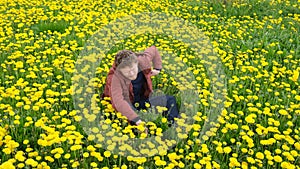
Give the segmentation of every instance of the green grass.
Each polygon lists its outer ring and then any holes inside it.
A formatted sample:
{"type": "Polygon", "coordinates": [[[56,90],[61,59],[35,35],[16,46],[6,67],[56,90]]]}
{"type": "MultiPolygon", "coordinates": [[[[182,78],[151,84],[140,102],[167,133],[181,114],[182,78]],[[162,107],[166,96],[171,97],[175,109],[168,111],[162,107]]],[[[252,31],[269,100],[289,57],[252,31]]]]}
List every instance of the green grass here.
{"type": "Polygon", "coordinates": [[[41,21],[38,23],[34,25],[32,25],[31,29],[35,31],[36,34],[39,34],[41,32],[47,32],[48,30],[52,32],[56,31],[62,33],[64,33],[66,28],[68,28],[69,24],[69,22],[62,20],[60,21],[51,22],[47,21],[41,21]]]}

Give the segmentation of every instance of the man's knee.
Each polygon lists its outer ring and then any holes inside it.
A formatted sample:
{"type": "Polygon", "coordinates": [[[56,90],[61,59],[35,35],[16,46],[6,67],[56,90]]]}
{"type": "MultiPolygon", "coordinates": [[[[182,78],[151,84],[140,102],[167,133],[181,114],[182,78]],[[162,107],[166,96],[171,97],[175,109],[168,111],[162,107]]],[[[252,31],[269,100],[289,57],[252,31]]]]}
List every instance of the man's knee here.
{"type": "Polygon", "coordinates": [[[176,105],[176,98],[173,96],[167,96],[168,100],[167,98],[169,105],[176,105]]]}

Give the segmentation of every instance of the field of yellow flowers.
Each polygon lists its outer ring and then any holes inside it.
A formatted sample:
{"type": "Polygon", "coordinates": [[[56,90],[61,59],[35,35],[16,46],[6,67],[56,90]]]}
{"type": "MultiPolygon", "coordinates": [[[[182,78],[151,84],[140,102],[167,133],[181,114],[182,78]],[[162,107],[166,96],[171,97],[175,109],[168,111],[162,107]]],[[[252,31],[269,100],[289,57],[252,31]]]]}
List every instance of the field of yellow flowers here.
{"type": "MultiPolygon", "coordinates": [[[[88,168],[118,169],[187,168],[273,168],[300,169],[300,76],[300,0],[295,0],[197,0],[193,1],[169,0],[160,1],[156,0],[115,1],[105,0],[94,1],[90,0],[66,0],[62,1],[48,0],[1,0],[0,5],[0,95],[0,169],[29,168],[88,168]],[[161,139],[164,132],[170,131],[165,118],[159,116],[146,123],[150,134],[135,134],[134,130],[144,130],[140,127],[129,125],[121,114],[114,111],[107,98],[99,99],[105,84],[106,75],[113,61],[114,53],[123,48],[140,51],[154,44],[162,53],[163,64],[164,69],[159,75],[153,78],[154,88],[177,97],[182,110],[182,119],[178,119],[176,130],[176,139],[161,139]],[[118,19],[147,12],[165,14],[169,17],[179,18],[197,28],[207,38],[199,53],[185,41],[163,32],[135,34],[131,34],[117,42],[103,53],[101,63],[93,62],[97,53],[89,53],[87,49],[95,47],[95,51],[99,51],[99,45],[88,42],[95,33],[118,19]],[[136,152],[133,144],[125,144],[129,138],[137,138],[141,141],[151,137],[156,140],[155,144],[149,141],[144,144],[136,152]],[[180,95],[180,91],[193,91],[187,98],[180,95]],[[83,83],[86,75],[94,75],[90,82],[83,83]],[[99,121],[99,113],[107,118],[99,121]],[[125,142],[122,147],[114,142],[125,142]],[[210,55],[210,60],[205,60],[205,55],[210,55]],[[187,124],[187,119],[192,119],[192,123],[187,124]],[[93,105],[88,108],[87,103],[93,105]]],[[[105,45],[107,40],[98,39],[97,43],[105,45]]],[[[102,34],[103,37],[116,35],[113,31],[108,34],[102,34]]],[[[193,32],[191,40],[201,35],[193,32]]],[[[175,26],[168,20],[165,24],[175,26]]],[[[116,30],[124,29],[121,24],[116,30]]]]}

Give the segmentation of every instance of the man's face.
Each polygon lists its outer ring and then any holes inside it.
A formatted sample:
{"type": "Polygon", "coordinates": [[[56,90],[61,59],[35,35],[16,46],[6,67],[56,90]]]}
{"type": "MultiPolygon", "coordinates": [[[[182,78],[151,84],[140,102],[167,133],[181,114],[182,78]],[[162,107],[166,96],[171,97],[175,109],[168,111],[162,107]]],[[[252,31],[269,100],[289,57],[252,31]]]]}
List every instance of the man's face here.
{"type": "Polygon", "coordinates": [[[138,63],[133,63],[132,66],[127,66],[123,68],[118,69],[120,70],[120,71],[123,75],[124,76],[129,79],[131,80],[135,80],[137,78],[138,70],[138,63]]]}

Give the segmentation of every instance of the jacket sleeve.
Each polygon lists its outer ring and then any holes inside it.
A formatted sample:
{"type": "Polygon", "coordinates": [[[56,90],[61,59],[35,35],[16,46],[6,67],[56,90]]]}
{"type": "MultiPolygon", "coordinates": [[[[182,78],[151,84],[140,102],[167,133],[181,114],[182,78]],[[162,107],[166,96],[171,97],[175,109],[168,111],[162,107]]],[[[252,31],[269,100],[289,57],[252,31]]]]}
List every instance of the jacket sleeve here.
{"type": "Polygon", "coordinates": [[[144,51],[144,55],[138,57],[139,62],[143,69],[150,69],[151,67],[151,63],[152,63],[154,68],[157,69],[162,69],[162,62],[161,55],[160,55],[158,50],[155,46],[151,46],[144,51]]]}
{"type": "Polygon", "coordinates": [[[126,117],[131,122],[136,122],[140,119],[136,113],[127,101],[124,99],[122,87],[119,79],[115,76],[112,77],[111,86],[111,91],[110,89],[111,95],[111,101],[116,110],[126,117]]]}

